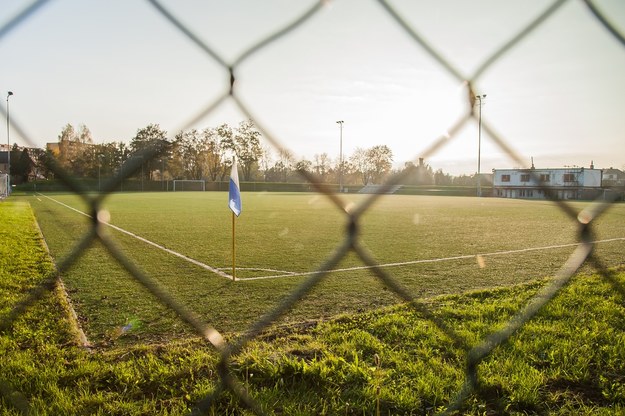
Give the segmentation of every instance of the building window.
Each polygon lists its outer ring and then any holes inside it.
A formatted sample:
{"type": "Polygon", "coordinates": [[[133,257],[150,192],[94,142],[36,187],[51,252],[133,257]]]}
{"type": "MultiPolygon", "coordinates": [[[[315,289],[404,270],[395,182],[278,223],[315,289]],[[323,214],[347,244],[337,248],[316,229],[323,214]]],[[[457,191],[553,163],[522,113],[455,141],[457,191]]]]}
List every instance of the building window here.
{"type": "Polygon", "coordinates": [[[540,177],[540,181],[543,182],[549,182],[550,180],[550,175],[548,174],[541,174],[540,177]]]}
{"type": "Polygon", "coordinates": [[[504,182],[510,182],[510,175],[506,175],[504,173],[501,177],[501,181],[504,182]]]}
{"type": "Polygon", "coordinates": [[[566,182],[575,182],[575,175],[570,173],[568,173],[563,175],[563,181],[566,182]]]}
{"type": "Polygon", "coordinates": [[[521,174],[520,180],[522,181],[520,182],[530,182],[530,174],[521,174]]]}

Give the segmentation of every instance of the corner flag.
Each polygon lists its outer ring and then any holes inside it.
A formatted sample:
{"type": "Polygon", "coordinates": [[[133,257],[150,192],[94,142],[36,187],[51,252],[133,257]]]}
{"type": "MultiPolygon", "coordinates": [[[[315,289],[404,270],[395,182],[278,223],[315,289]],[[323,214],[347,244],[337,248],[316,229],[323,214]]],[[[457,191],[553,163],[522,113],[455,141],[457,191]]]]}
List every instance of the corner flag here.
{"type": "Polygon", "coordinates": [[[233,162],[229,185],[229,207],[232,211],[238,218],[242,210],[242,205],[240,191],[236,158],[233,158],[233,162]]]}

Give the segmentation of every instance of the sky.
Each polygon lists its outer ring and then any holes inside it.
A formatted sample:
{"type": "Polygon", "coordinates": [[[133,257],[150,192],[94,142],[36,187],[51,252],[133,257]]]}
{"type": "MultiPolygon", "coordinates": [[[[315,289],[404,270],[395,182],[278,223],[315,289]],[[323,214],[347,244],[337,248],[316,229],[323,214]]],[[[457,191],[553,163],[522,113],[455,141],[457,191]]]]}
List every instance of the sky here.
{"type": "MultiPolygon", "coordinates": [[[[260,126],[298,159],[325,153],[337,161],[341,150],[346,159],[358,148],[386,145],[392,150],[397,168],[426,154],[425,163],[454,175],[476,173],[479,155],[481,172],[530,164],[532,157],[536,167],[589,166],[592,160],[597,168],[625,168],[625,49],[591,14],[582,1],[570,0],[474,80],[475,92],[483,95],[481,140],[478,120],[471,120],[442,147],[432,154],[429,147],[471,109],[465,82],[494,53],[555,2],[546,0],[390,1],[402,17],[462,76],[459,80],[410,37],[375,0],[340,0],[324,2],[323,7],[303,24],[237,63],[235,94],[260,126]],[[519,158],[512,158],[485,130],[494,131],[519,158]],[[338,120],[344,120],[342,139],[338,120]]],[[[65,124],[88,126],[96,143],[131,140],[139,128],[158,123],[171,139],[181,129],[215,127],[226,122],[234,127],[247,117],[230,97],[199,119],[194,120],[229,90],[229,70],[182,34],[146,0],[52,0],[0,38],[0,94],[11,90],[10,109],[11,130],[0,134],[0,142],[39,147],[56,141],[65,124]]],[[[161,0],[162,4],[228,65],[238,61],[245,51],[306,12],[316,2],[287,0],[161,0]]],[[[625,1],[599,0],[595,4],[625,37],[625,1]]],[[[20,0],[3,0],[0,28],[31,2],[20,0]]],[[[0,104],[6,120],[6,98],[0,104]]]]}

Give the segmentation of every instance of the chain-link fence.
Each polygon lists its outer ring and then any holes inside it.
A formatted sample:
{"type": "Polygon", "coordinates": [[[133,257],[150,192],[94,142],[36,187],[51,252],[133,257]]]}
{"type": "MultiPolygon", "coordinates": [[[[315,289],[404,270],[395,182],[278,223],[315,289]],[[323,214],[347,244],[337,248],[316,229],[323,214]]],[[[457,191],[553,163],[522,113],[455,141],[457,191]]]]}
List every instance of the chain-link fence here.
{"type": "MultiPolygon", "coordinates": [[[[348,208],[344,199],[338,194],[330,192],[312,175],[301,172],[315,189],[334,204],[342,213],[348,226],[341,242],[315,273],[308,277],[274,309],[251,326],[244,336],[228,344],[219,332],[205,323],[199,316],[170,294],[164,291],[122,252],[116,246],[102,230],[103,226],[98,215],[103,201],[108,194],[117,190],[123,179],[136,173],[145,159],[156,158],[160,149],[148,148],[138,157],[130,159],[121,171],[124,177],[119,176],[108,183],[102,193],[96,196],[86,194],[78,183],[58,166],[53,168],[55,175],[90,206],[92,222],[90,229],[58,265],[61,274],[69,269],[79,258],[82,252],[97,239],[120,264],[165,305],[191,326],[221,353],[219,371],[221,382],[214,394],[197,404],[198,411],[205,411],[224,390],[229,390],[242,402],[259,414],[263,413],[260,407],[247,393],[241,381],[232,374],[231,359],[264,330],[274,323],[315,288],[318,283],[349,254],[355,254],[391,290],[414,307],[451,339],[460,339],[451,327],[439,319],[412,293],[399,282],[388,269],[381,267],[374,259],[374,254],[362,245],[358,233],[363,215],[390,189],[402,180],[402,175],[393,177],[355,208],[348,208]]],[[[449,413],[461,407],[465,399],[475,390],[478,377],[478,364],[539,312],[570,280],[583,263],[588,262],[618,292],[625,295],[625,289],[614,277],[599,257],[593,253],[593,228],[595,223],[614,202],[609,200],[598,201],[580,212],[567,202],[553,199],[554,204],[580,225],[577,234],[579,245],[561,267],[556,276],[501,329],[490,335],[473,348],[467,348],[467,363],[464,386],[447,408],[449,413]]],[[[566,2],[562,0],[552,2],[546,10],[486,58],[472,74],[465,74],[444,57],[437,48],[420,35],[419,28],[413,27],[394,7],[391,2],[379,0],[382,12],[390,16],[401,30],[439,66],[440,70],[466,86],[467,111],[447,129],[448,134],[433,140],[430,145],[419,157],[426,158],[436,154],[469,123],[477,122],[475,85],[489,68],[527,38],[532,32],[558,13],[566,2]]],[[[259,55],[270,45],[300,29],[325,6],[326,1],[319,1],[291,22],[255,44],[232,61],[226,60],[157,0],[149,0],[148,4],[229,75],[229,83],[224,86],[224,93],[209,103],[188,121],[185,128],[197,122],[229,100],[246,116],[254,120],[266,139],[278,150],[289,151],[288,140],[285,145],[263,125],[242,99],[236,80],[236,71],[254,55],[259,55]]],[[[4,320],[2,327],[7,327],[54,285],[55,278],[51,278],[29,293],[29,297],[18,304],[4,320]]],[[[24,24],[47,2],[40,0],[27,7],[0,29],[0,41],[4,41],[7,34],[24,24]]],[[[513,151],[509,140],[498,135],[485,119],[482,123],[485,134],[512,160],[519,166],[526,166],[525,160],[513,151]]],[[[625,47],[625,39],[592,2],[588,0],[582,2],[599,24],[625,47]]],[[[12,123],[12,128],[24,138],[29,138],[18,124],[12,123]]],[[[543,184],[541,188],[548,195],[549,188],[543,184]]],[[[541,183],[541,178],[533,178],[536,183],[541,183]]],[[[6,116],[8,111],[3,107],[2,112],[6,116]]]]}

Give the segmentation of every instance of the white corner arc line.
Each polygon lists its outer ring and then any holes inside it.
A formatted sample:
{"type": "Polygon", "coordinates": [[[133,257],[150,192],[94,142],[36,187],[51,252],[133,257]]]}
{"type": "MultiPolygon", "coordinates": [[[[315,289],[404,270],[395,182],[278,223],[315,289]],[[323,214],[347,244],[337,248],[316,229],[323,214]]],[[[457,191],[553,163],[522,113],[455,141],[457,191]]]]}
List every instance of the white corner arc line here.
{"type": "MultiPolygon", "coordinates": [[[[232,276],[218,269],[205,264],[199,261],[153,242],[133,233],[111,224],[102,222],[102,224],[106,225],[120,232],[130,236],[143,242],[166,252],[214,273],[225,278],[232,280],[232,276]]],[[[40,194],[42,196],[56,203],[76,212],[89,218],[92,218],[92,216],[46,195],[40,194]]]]}

